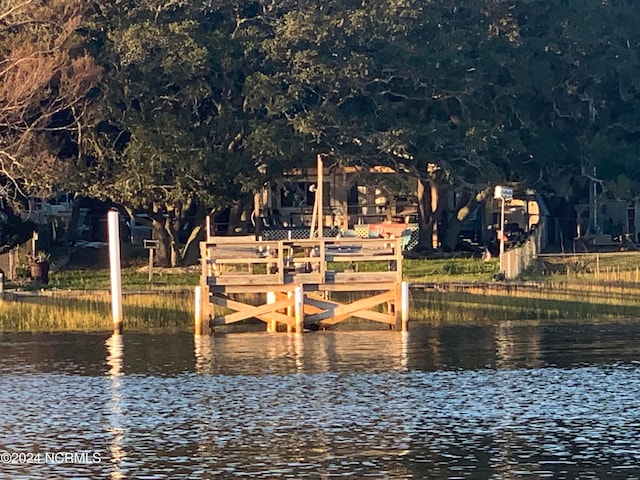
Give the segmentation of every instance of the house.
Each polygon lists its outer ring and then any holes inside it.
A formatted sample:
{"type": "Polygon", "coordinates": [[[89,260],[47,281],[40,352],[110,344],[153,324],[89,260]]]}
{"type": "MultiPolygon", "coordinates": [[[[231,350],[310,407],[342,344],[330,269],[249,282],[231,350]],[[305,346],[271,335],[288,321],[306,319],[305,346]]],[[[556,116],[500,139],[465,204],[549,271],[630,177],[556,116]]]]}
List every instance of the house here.
{"type": "Polygon", "coordinates": [[[280,182],[268,186],[256,195],[254,213],[254,223],[257,219],[258,229],[266,232],[276,230],[291,232],[298,237],[309,235],[309,229],[314,220],[314,211],[317,200],[322,203],[319,213],[319,222],[329,233],[334,235],[341,231],[351,231],[363,237],[374,231],[380,234],[398,234],[408,228],[416,228],[415,186],[388,167],[375,167],[366,169],[362,167],[327,167],[322,165],[322,188],[318,188],[319,168],[299,169],[288,172],[280,182]]]}

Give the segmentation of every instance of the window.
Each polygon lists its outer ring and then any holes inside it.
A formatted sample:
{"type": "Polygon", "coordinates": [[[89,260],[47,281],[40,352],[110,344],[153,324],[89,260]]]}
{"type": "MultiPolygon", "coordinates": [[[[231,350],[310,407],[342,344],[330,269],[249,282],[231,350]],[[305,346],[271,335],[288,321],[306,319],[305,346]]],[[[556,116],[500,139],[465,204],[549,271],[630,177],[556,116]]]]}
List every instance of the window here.
{"type": "MultiPolygon", "coordinates": [[[[316,191],[314,182],[303,181],[299,182],[289,182],[281,189],[280,200],[280,206],[286,208],[297,207],[301,208],[306,207],[313,207],[315,200],[315,193],[316,191]]],[[[330,205],[330,182],[323,182],[323,203],[325,207],[330,205]]]]}

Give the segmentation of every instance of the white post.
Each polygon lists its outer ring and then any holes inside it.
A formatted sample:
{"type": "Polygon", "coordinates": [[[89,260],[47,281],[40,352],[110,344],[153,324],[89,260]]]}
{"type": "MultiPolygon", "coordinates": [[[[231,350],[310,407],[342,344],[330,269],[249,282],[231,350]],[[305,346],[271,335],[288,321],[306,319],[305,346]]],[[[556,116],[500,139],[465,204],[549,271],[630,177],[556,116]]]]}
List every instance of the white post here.
{"type": "Polygon", "coordinates": [[[505,198],[501,197],[500,235],[500,250],[499,254],[500,268],[500,273],[504,273],[504,262],[505,238],[505,230],[504,232],[505,224],[504,226],[505,218],[505,198]]]}
{"type": "Polygon", "coordinates": [[[148,282],[150,283],[152,282],[153,274],[154,254],[154,248],[149,248],[148,270],[148,282]]]}
{"type": "Polygon", "coordinates": [[[318,194],[317,189],[316,187],[314,198],[314,202],[313,206],[312,217],[310,225],[309,239],[313,239],[315,235],[316,221],[318,209],[318,194]]]}
{"type": "Polygon", "coordinates": [[[408,331],[409,307],[409,282],[403,281],[401,285],[401,331],[408,331]]]}
{"type": "Polygon", "coordinates": [[[322,154],[318,154],[317,159],[317,187],[315,199],[316,199],[317,216],[318,224],[318,238],[321,239],[323,238],[323,228],[324,220],[323,215],[324,211],[323,206],[323,183],[324,179],[323,162],[322,154]]]}
{"type": "Polygon", "coordinates": [[[38,232],[34,230],[32,234],[31,244],[32,252],[32,257],[35,258],[37,254],[37,241],[39,237],[38,232]]]}
{"type": "Polygon", "coordinates": [[[303,285],[295,286],[294,295],[294,301],[295,323],[295,329],[296,333],[302,333],[304,328],[304,289],[303,285]]]}
{"type": "Polygon", "coordinates": [[[119,232],[119,215],[117,211],[111,209],[108,213],[109,252],[110,261],[111,298],[112,302],[112,313],[114,334],[118,335],[122,333],[122,298],[121,275],[120,237],[119,232]]]}

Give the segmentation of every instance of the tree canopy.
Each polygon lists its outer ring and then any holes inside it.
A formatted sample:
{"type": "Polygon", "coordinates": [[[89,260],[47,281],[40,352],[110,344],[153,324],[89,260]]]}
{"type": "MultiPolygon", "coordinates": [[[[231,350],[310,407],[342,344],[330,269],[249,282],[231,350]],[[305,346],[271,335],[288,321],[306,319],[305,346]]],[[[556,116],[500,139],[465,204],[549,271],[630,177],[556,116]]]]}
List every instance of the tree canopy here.
{"type": "Polygon", "coordinates": [[[317,154],[326,154],[338,165],[385,165],[420,181],[421,245],[430,249],[432,231],[438,223],[449,229],[441,234],[443,248],[454,247],[460,222],[501,183],[546,191],[570,199],[582,195],[595,167],[609,194],[624,199],[637,198],[640,191],[635,175],[638,165],[638,38],[636,26],[640,10],[635,2],[622,0],[432,0],[286,1],[248,0],[191,2],[171,1],[95,0],[89,18],[80,26],[81,0],[45,2],[14,0],[2,15],[1,45],[7,85],[25,84],[27,60],[51,63],[35,88],[22,88],[30,103],[0,95],[0,112],[4,112],[2,166],[13,185],[51,188],[74,156],[73,174],[64,174],[71,188],[124,205],[130,212],[147,211],[169,262],[179,263],[187,225],[197,226],[204,212],[235,204],[240,209],[265,182],[277,182],[287,169],[312,165],[317,154]],[[51,12],[72,5],[41,33],[39,23],[21,21],[26,12],[51,12]],[[458,212],[446,218],[445,199],[455,196],[458,212]],[[60,129],[70,132],[63,150],[60,129]]]}
{"type": "Polygon", "coordinates": [[[86,6],[82,0],[7,0],[0,6],[0,170],[2,177],[0,181],[2,197],[6,200],[25,200],[30,195],[48,196],[62,186],[69,170],[69,163],[64,159],[77,153],[77,149],[65,147],[78,141],[80,125],[90,99],[90,93],[101,77],[101,70],[82,47],[77,31],[81,24],[86,6]]]}

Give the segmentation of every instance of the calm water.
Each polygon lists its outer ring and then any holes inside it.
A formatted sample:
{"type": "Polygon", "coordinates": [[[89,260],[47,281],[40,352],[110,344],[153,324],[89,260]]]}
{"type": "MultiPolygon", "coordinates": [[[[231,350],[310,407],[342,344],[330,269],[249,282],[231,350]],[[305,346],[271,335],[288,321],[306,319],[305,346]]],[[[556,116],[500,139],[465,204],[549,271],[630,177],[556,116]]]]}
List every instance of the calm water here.
{"type": "Polygon", "coordinates": [[[275,478],[436,479],[640,478],[640,322],[575,326],[505,323],[498,326],[436,327],[413,324],[408,334],[383,331],[310,333],[303,336],[255,333],[198,338],[182,334],[126,334],[118,339],[98,334],[0,334],[0,479],[86,478],[139,479],[275,478]]]}

